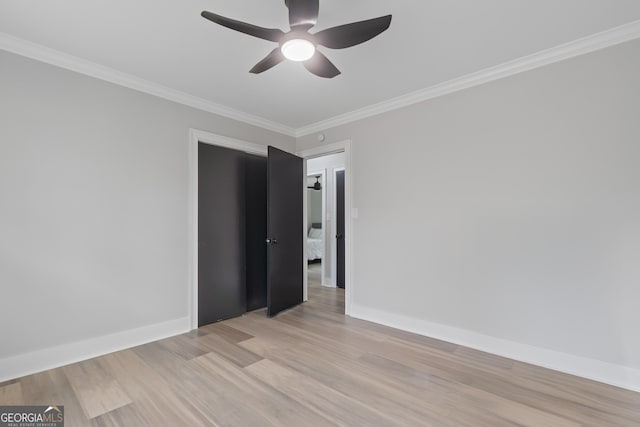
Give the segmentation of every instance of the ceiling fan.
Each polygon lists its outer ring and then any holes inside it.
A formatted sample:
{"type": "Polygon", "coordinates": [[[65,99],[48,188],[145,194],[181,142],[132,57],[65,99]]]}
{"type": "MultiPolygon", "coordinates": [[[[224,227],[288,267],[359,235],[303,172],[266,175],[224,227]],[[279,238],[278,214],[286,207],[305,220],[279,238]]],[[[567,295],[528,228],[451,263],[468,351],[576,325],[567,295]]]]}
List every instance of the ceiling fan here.
{"type": "Polygon", "coordinates": [[[308,31],[316,25],[319,11],[319,0],[284,0],[289,10],[289,18],[290,32],[285,32],[279,29],[265,28],[224,17],[220,15],[206,11],[200,13],[203,17],[213,22],[231,29],[259,38],[275,42],[280,45],[276,48],[250,70],[251,73],[258,74],[268,70],[286,59],[303,63],[306,69],[317,76],[325,78],[333,78],[341,73],[328,58],[316,49],[318,45],[333,49],[341,49],[351,47],[365,42],[375,37],[389,28],[392,19],[392,15],[356,22],[327,29],[312,34],[308,31]]]}
{"type": "Polygon", "coordinates": [[[313,186],[308,186],[307,188],[311,190],[315,190],[318,191],[322,190],[322,186],[320,182],[319,181],[320,176],[316,176],[316,184],[315,182],[313,186]]]}

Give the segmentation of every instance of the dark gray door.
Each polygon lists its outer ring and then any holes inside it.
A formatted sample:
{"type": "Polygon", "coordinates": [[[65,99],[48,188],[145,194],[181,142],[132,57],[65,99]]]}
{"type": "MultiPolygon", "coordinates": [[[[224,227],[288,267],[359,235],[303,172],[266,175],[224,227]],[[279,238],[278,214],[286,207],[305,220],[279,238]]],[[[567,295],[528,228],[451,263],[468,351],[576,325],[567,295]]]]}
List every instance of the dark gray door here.
{"type": "Polygon", "coordinates": [[[337,261],[336,265],[337,275],[337,286],[340,288],[345,288],[345,171],[336,171],[336,227],[337,231],[336,238],[336,245],[337,261]]]}
{"type": "Polygon", "coordinates": [[[268,227],[267,252],[267,311],[269,316],[273,316],[282,311],[302,303],[303,296],[303,190],[305,185],[303,174],[303,159],[273,147],[268,147],[268,210],[267,221],[268,227]]]}
{"type": "Polygon", "coordinates": [[[240,316],[246,312],[245,243],[246,224],[245,219],[245,153],[225,148],[200,143],[198,150],[199,189],[198,200],[198,237],[199,241],[198,258],[198,322],[200,326],[226,319],[240,316]]]}
{"type": "Polygon", "coordinates": [[[265,242],[267,235],[267,158],[246,154],[246,278],[247,300],[247,312],[265,307],[267,303],[267,290],[266,286],[267,276],[267,249],[265,242]]]}

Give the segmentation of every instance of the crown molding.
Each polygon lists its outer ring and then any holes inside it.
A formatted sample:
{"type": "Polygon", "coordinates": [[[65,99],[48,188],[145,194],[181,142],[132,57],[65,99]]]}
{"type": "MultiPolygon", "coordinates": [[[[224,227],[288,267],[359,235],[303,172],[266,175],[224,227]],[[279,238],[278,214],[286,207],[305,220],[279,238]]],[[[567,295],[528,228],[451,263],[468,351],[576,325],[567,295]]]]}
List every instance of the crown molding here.
{"type": "Polygon", "coordinates": [[[640,38],[640,19],[630,23],[545,50],[426,88],[308,125],[298,129],[222,105],[110,68],[0,32],[0,49],[136,90],[194,108],[222,116],[285,135],[298,138],[439,97],[524,72],[640,38]]]}
{"type": "Polygon", "coordinates": [[[296,138],[305,136],[373,116],[405,107],[510,76],[599,50],[635,39],[640,38],[640,19],[630,23],[526,56],[495,66],[401,96],[305,126],[296,129],[296,138]]]}
{"type": "Polygon", "coordinates": [[[194,96],[105,66],[22,39],[0,32],[0,49],[16,54],[99,79],[187,106],[268,130],[289,136],[295,137],[296,133],[294,128],[194,96]]]}

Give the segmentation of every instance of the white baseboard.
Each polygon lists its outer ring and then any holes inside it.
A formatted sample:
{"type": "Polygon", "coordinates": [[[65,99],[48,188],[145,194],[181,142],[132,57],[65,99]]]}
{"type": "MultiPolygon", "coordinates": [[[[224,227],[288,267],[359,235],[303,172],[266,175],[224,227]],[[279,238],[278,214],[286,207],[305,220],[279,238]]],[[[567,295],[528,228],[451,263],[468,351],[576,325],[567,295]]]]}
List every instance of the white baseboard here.
{"type": "Polygon", "coordinates": [[[77,342],[70,343],[5,358],[0,360],[0,382],[17,378],[70,364],[166,338],[188,332],[190,331],[190,317],[182,318],[112,334],[77,342]]]}
{"type": "Polygon", "coordinates": [[[538,366],[574,375],[634,391],[640,392],[640,370],[628,367],[524,344],[491,336],[485,335],[472,331],[426,321],[353,304],[351,310],[351,317],[368,321],[464,346],[538,366]]]}

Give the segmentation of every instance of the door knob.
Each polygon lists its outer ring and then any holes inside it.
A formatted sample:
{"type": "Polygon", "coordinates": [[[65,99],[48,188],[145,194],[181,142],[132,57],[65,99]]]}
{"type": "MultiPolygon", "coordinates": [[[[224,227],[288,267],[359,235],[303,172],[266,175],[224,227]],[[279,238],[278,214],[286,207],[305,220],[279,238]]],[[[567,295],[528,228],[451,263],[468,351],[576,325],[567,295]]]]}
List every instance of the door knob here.
{"type": "Polygon", "coordinates": [[[266,241],[267,244],[271,244],[273,245],[277,244],[277,240],[272,238],[267,238],[266,241]]]}

